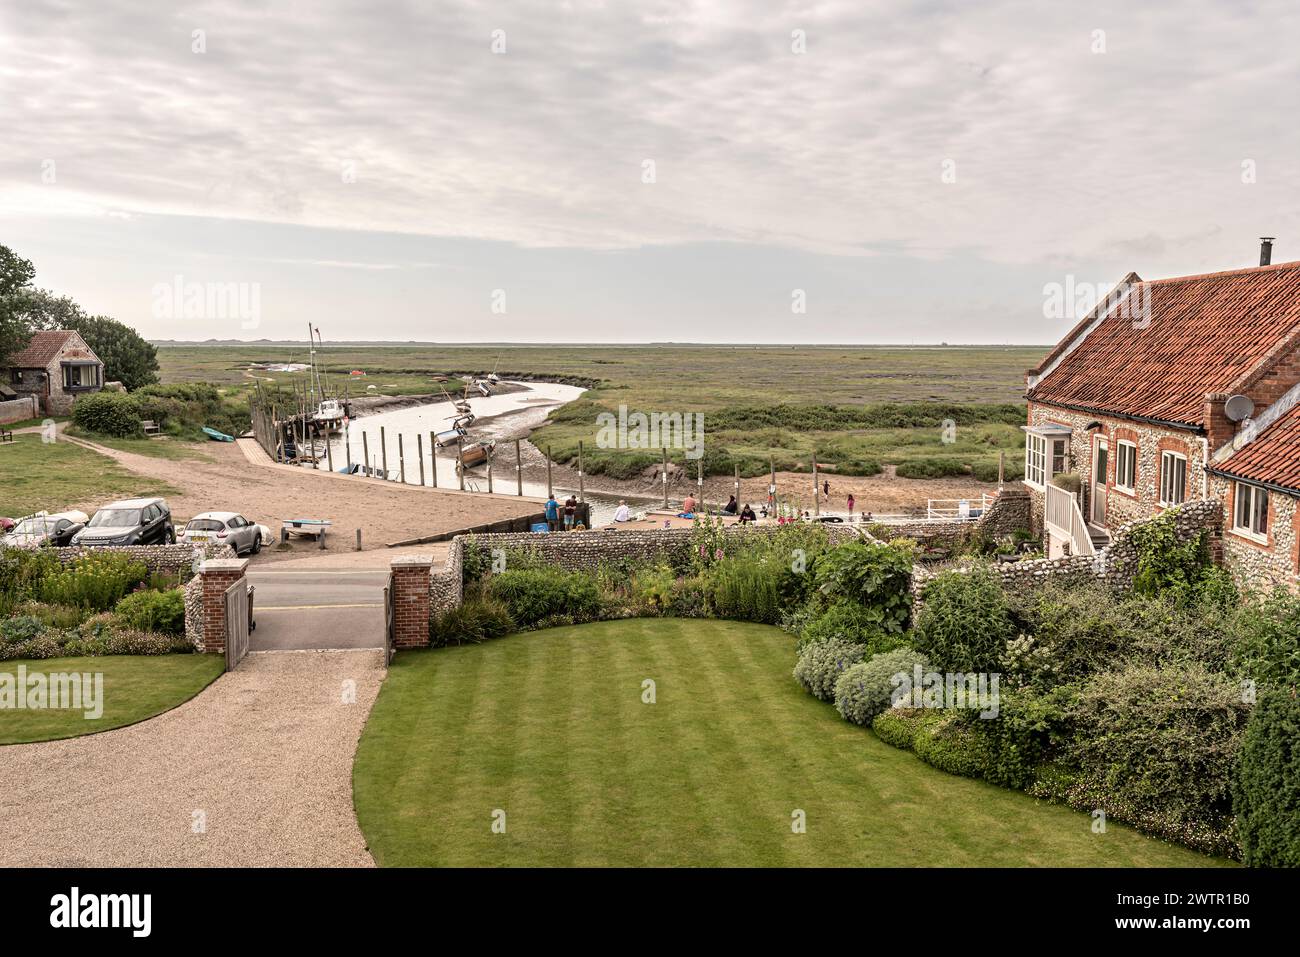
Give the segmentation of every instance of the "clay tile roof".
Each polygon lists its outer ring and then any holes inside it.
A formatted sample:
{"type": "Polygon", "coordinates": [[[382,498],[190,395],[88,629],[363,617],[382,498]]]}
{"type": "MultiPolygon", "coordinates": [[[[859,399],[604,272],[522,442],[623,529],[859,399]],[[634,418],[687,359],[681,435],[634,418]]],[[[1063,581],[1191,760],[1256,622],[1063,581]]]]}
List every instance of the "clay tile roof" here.
{"type": "MultiPolygon", "coordinates": [[[[1073,406],[1105,412],[1194,425],[1202,423],[1205,394],[1223,391],[1250,372],[1291,333],[1300,328],[1300,261],[1270,266],[1138,283],[1128,297],[1129,308],[1116,307],[1027,393],[1032,401],[1073,406]]],[[[1058,346],[1045,363],[1062,350],[1058,346]]]]}
{"type": "Polygon", "coordinates": [[[1292,489],[1300,490],[1300,405],[1297,405],[1274,422],[1252,441],[1235,452],[1225,461],[1210,469],[1218,473],[1292,489]]]}
{"type": "Polygon", "coordinates": [[[8,361],[8,365],[13,368],[45,368],[59,353],[66,343],[76,333],[66,330],[36,331],[25,349],[12,355],[8,361]]]}

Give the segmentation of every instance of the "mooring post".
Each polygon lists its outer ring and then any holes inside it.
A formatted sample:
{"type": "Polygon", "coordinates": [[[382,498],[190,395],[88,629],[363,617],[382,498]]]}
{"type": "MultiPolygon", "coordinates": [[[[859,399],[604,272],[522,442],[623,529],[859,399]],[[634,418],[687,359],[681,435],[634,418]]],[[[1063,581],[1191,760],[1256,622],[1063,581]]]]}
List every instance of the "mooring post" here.
{"type": "Polygon", "coordinates": [[[383,476],[384,480],[388,479],[387,457],[385,428],[381,425],[380,429],[381,437],[381,447],[383,476]]]}
{"type": "Polygon", "coordinates": [[[703,461],[702,457],[697,462],[697,494],[698,500],[697,507],[708,514],[707,508],[705,507],[703,489],[703,461]]]}
{"type": "Polygon", "coordinates": [[[666,445],[662,450],[662,456],[661,479],[663,494],[663,504],[664,508],[668,508],[669,503],[668,494],[668,451],[666,445]]]}
{"type": "Polygon", "coordinates": [[[330,440],[329,432],[326,432],[325,439],[328,469],[331,474],[334,471],[332,461],[332,446],[330,440]]]}
{"type": "Polygon", "coordinates": [[[367,434],[363,431],[362,435],[363,449],[363,475],[369,476],[370,470],[370,459],[368,451],[368,447],[367,434]]]}
{"type": "Polygon", "coordinates": [[[585,502],[585,488],[583,468],[583,441],[578,441],[578,472],[579,494],[579,502],[585,502]]]}
{"type": "Polygon", "coordinates": [[[737,509],[740,509],[741,484],[740,481],[740,468],[738,463],[735,464],[734,493],[737,504],[737,509]]]}
{"type": "Polygon", "coordinates": [[[998,457],[998,482],[999,492],[1003,487],[1004,481],[1005,459],[1005,452],[999,450],[998,457]]]}
{"type": "Polygon", "coordinates": [[[553,498],[552,473],[551,445],[546,445],[546,461],[547,487],[548,499],[553,498]]]}
{"type": "Polygon", "coordinates": [[[523,496],[523,491],[522,460],[521,453],[521,441],[517,438],[514,443],[516,451],[517,492],[517,496],[523,496]]]}
{"type": "Polygon", "coordinates": [[[488,453],[488,457],[486,461],[486,467],[487,489],[488,494],[493,494],[493,481],[492,468],[491,453],[488,453]]]}
{"type": "Polygon", "coordinates": [[[422,434],[417,433],[417,451],[419,462],[419,475],[421,488],[425,485],[425,467],[423,457],[422,434]]]}
{"type": "Polygon", "coordinates": [[[432,487],[437,488],[438,484],[436,454],[436,439],[435,434],[431,429],[430,434],[431,458],[432,480],[432,487]]]}
{"type": "Polygon", "coordinates": [[[815,451],[811,452],[812,473],[814,492],[814,516],[820,516],[820,488],[818,480],[818,471],[815,451]]]}
{"type": "Polygon", "coordinates": [[[345,423],[344,432],[343,436],[344,440],[347,472],[350,474],[352,470],[352,463],[350,451],[350,425],[345,423]]]}
{"type": "Polygon", "coordinates": [[[464,491],[465,487],[465,470],[463,454],[463,444],[458,443],[457,448],[457,469],[459,477],[459,487],[460,491],[464,491]]]}
{"type": "Polygon", "coordinates": [[[399,474],[401,483],[405,485],[405,470],[404,459],[403,436],[399,431],[398,440],[399,474]]]}
{"type": "Polygon", "coordinates": [[[355,551],[362,551],[362,534],[361,529],[357,528],[356,531],[356,542],[355,551]]]}

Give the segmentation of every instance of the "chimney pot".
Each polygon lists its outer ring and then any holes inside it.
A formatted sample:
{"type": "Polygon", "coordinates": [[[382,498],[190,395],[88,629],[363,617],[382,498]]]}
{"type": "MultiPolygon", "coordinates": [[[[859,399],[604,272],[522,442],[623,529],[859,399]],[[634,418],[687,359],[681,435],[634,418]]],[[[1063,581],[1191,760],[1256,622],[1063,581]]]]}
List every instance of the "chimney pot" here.
{"type": "Polygon", "coordinates": [[[1272,244],[1275,237],[1261,237],[1260,258],[1259,266],[1267,266],[1271,264],[1271,258],[1272,244]]]}

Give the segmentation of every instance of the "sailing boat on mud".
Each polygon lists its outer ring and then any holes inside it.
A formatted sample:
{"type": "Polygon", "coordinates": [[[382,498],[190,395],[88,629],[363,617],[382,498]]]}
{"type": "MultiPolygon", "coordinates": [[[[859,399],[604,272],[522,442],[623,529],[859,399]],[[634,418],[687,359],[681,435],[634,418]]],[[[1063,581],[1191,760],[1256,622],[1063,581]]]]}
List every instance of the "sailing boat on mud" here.
{"type": "Polygon", "coordinates": [[[323,374],[317,367],[315,360],[316,347],[318,340],[323,349],[323,340],[320,336],[319,327],[314,327],[309,323],[310,372],[312,389],[320,399],[311,417],[312,423],[318,432],[327,434],[339,431],[342,427],[344,411],[340,402],[335,398],[326,398],[323,374]]]}

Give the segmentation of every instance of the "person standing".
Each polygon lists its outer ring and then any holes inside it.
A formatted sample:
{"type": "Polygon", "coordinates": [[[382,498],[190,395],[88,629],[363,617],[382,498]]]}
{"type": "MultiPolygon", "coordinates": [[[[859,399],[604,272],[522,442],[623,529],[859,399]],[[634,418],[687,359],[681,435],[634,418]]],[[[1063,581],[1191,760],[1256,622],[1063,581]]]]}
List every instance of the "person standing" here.
{"type": "Polygon", "coordinates": [[[550,531],[557,530],[559,515],[559,505],[553,494],[550,494],[544,508],[546,521],[550,531]]]}
{"type": "Polygon", "coordinates": [[[847,497],[847,510],[851,521],[853,516],[855,503],[855,496],[850,492],[847,497]]]}
{"type": "Polygon", "coordinates": [[[564,516],[563,518],[565,531],[572,531],[576,520],[577,506],[578,504],[575,496],[571,494],[564,504],[564,516]]]}
{"type": "Polygon", "coordinates": [[[829,481],[824,479],[822,489],[824,498],[829,499],[830,490],[829,481]]]}

